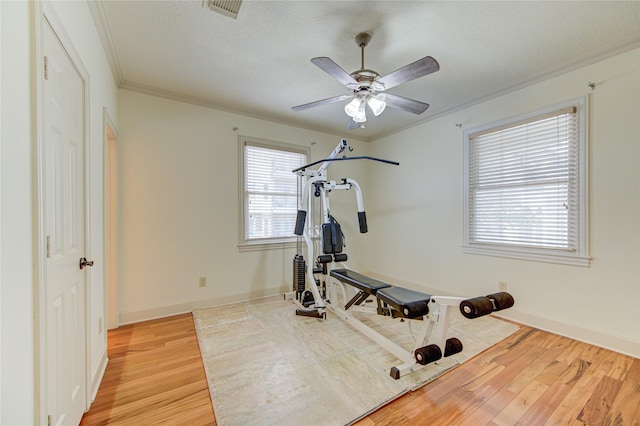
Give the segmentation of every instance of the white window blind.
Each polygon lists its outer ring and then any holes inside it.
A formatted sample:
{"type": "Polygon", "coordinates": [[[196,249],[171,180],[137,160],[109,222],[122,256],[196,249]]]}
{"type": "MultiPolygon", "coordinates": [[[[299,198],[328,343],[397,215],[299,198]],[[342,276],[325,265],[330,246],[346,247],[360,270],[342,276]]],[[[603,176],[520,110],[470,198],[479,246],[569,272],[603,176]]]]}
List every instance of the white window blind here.
{"type": "Polygon", "coordinates": [[[244,241],[267,239],[280,239],[294,237],[294,231],[297,209],[297,176],[291,171],[307,163],[307,156],[305,151],[297,151],[274,146],[268,146],[244,141],[244,241]]]}
{"type": "Polygon", "coordinates": [[[537,255],[585,256],[586,245],[583,240],[586,226],[581,226],[581,218],[586,216],[586,204],[582,199],[585,185],[581,180],[581,154],[586,152],[581,146],[580,129],[577,108],[572,106],[470,133],[466,139],[466,168],[467,176],[465,244],[467,248],[477,247],[486,250],[507,251],[514,247],[522,253],[531,250],[537,255]]]}

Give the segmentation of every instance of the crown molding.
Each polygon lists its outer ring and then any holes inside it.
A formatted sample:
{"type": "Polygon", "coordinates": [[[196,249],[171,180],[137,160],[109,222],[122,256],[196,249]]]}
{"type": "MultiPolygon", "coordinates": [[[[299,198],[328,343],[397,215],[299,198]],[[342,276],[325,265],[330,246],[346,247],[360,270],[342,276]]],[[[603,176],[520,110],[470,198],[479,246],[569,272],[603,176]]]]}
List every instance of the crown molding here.
{"type": "MultiPolygon", "coordinates": [[[[127,90],[144,94],[176,101],[217,110],[223,112],[229,113],[289,126],[336,136],[340,138],[344,137],[344,133],[340,133],[329,127],[319,126],[303,125],[296,121],[292,120],[284,120],[273,116],[257,114],[248,110],[234,109],[207,99],[184,94],[124,80],[119,84],[119,88],[123,90],[127,90]]],[[[359,137],[352,137],[349,139],[365,142],[370,142],[370,139],[359,137]]]]}
{"type": "Polygon", "coordinates": [[[640,47],[640,35],[636,35],[626,40],[606,47],[594,53],[584,56],[569,64],[540,74],[529,79],[524,80],[495,93],[480,97],[448,109],[439,112],[405,126],[386,132],[382,132],[371,136],[369,141],[373,141],[396,134],[403,131],[451,114],[483,103],[488,101],[545,81],[596,63],[640,47]]]}
{"type": "Polygon", "coordinates": [[[124,80],[117,54],[110,27],[106,14],[104,10],[104,6],[102,1],[87,1],[88,6],[93,19],[110,67],[114,78],[118,86],[122,84],[124,80]]]}

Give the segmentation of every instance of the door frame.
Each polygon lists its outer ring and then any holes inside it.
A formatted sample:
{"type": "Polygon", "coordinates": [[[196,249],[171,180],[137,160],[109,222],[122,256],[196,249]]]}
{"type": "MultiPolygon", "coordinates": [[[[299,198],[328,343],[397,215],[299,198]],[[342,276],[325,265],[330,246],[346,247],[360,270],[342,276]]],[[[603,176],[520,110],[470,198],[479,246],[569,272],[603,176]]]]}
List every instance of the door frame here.
{"type": "Polygon", "coordinates": [[[104,329],[114,329],[119,327],[119,295],[118,254],[119,250],[118,243],[118,226],[119,220],[118,195],[119,191],[118,178],[118,164],[119,138],[117,129],[106,107],[103,110],[103,117],[104,173],[104,211],[105,271],[105,310],[104,329]]]}
{"type": "MultiPolygon", "coordinates": [[[[37,231],[33,233],[35,277],[36,283],[34,309],[36,316],[35,327],[35,368],[36,388],[34,422],[39,425],[46,425],[48,418],[47,383],[47,353],[46,314],[47,268],[44,201],[44,128],[43,123],[45,99],[43,95],[44,89],[44,54],[43,37],[45,26],[49,25],[80,76],[83,84],[83,107],[84,169],[85,245],[85,257],[92,260],[91,251],[90,170],[89,166],[90,154],[90,136],[89,125],[90,121],[89,74],[64,27],[50,3],[44,0],[33,1],[33,61],[35,70],[32,74],[32,83],[35,88],[33,101],[34,109],[34,118],[32,126],[35,146],[32,166],[34,171],[34,227],[37,231]]],[[[88,267],[85,276],[85,304],[84,393],[84,408],[86,412],[90,401],[90,329],[91,271],[88,267]]]]}

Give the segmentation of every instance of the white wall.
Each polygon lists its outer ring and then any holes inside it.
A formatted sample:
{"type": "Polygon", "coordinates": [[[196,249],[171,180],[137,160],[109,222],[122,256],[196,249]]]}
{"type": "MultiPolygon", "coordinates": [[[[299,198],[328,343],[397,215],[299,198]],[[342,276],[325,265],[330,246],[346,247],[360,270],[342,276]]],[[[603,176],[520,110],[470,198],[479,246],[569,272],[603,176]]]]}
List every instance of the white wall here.
{"type": "MultiPolygon", "coordinates": [[[[38,357],[45,354],[38,348],[37,324],[39,320],[37,305],[38,285],[35,270],[37,264],[35,238],[37,231],[34,224],[36,219],[35,138],[37,125],[34,121],[35,91],[33,83],[36,73],[33,56],[35,41],[34,15],[36,8],[34,2],[21,1],[17,2],[1,2],[2,79],[1,177],[1,213],[2,257],[0,310],[1,316],[1,394],[2,408],[0,424],[15,425],[32,425],[46,420],[46,415],[38,412],[38,357]]],[[[91,215],[88,226],[90,255],[97,265],[90,273],[90,296],[89,310],[90,374],[93,385],[97,385],[106,356],[106,332],[98,332],[97,320],[104,317],[104,283],[103,164],[102,111],[105,106],[114,118],[117,114],[116,105],[117,91],[86,2],[52,2],[51,6],[62,24],[89,75],[90,106],[89,111],[89,187],[91,215]]]]}
{"type": "Polygon", "coordinates": [[[1,346],[2,352],[0,364],[2,413],[0,424],[23,425],[34,424],[34,338],[34,295],[32,237],[32,185],[31,162],[32,149],[30,63],[32,21],[29,4],[25,2],[4,2],[0,3],[2,21],[0,30],[1,50],[1,147],[0,167],[1,197],[1,245],[2,267],[0,280],[1,346]]]}
{"type": "Polygon", "coordinates": [[[475,296],[497,291],[498,281],[505,281],[516,300],[515,307],[504,313],[507,317],[640,357],[640,151],[640,50],[634,50],[615,57],[428,122],[370,143],[370,155],[398,159],[401,163],[399,170],[370,169],[367,191],[370,214],[369,219],[373,242],[366,249],[366,267],[377,274],[400,280],[417,288],[429,288],[442,293],[475,296]],[[463,187],[462,130],[454,125],[462,122],[463,129],[528,112],[585,95],[590,95],[590,251],[592,262],[589,268],[566,266],[462,253],[463,187]],[[589,82],[597,82],[594,92],[586,86],[589,82]]]}
{"type": "MultiPolygon", "coordinates": [[[[293,249],[240,252],[238,248],[239,198],[238,135],[307,146],[316,141],[311,150],[312,160],[325,158],[340,141],[338,137],[124,90],[120,90],[118,107],[120,147],[119,157],[120,207],[120,321],[124,323],[187,311],[192,309],[290,291],[293,249]],[[208,287],[198,287],[198,277],[208,277],[208,287]]],[[[357,220],[354,194],[337,194],[332,205],[349,234],[356,234],[357,220]]],[[[330,168],[329,177],[336,180],[341,177],[364,178],[365,164],[352,164],[336,164],[330,168]]],[[[364,143],[348,140],[358,153],[364,154],[364,143]]],[[[348,238],[350,253],[357,252],[358,239],[348,238]]],[[[355,265],[359,257],[353,255],[355,265]]]]}

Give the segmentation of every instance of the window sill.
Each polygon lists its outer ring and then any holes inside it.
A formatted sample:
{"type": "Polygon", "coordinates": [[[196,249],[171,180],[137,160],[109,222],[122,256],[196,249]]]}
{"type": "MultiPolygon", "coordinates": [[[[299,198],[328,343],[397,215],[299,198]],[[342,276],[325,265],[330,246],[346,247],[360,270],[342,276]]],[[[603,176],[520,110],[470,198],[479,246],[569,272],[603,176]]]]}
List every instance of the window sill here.
{"type": "Polygon", "coordinates": [[[297,241],[288,239],[284,240],[264,240],[245,242],[238,244],[238,248],[239,252],[261,251],[266,250],[270,250],[295,249],[297,246],[297,241]]]}
{"type": "Polygon", "coordinates": [[[466,245],[462,247],[463,253],[484,255],[540,262],[568,265],[572,266],[589,267],[591,258],[587,256],[583,256],[562,252],[555,252],[551,250],[521,249],[515,248],[498,248],[490,246],[484,246],[466,245]]]}

